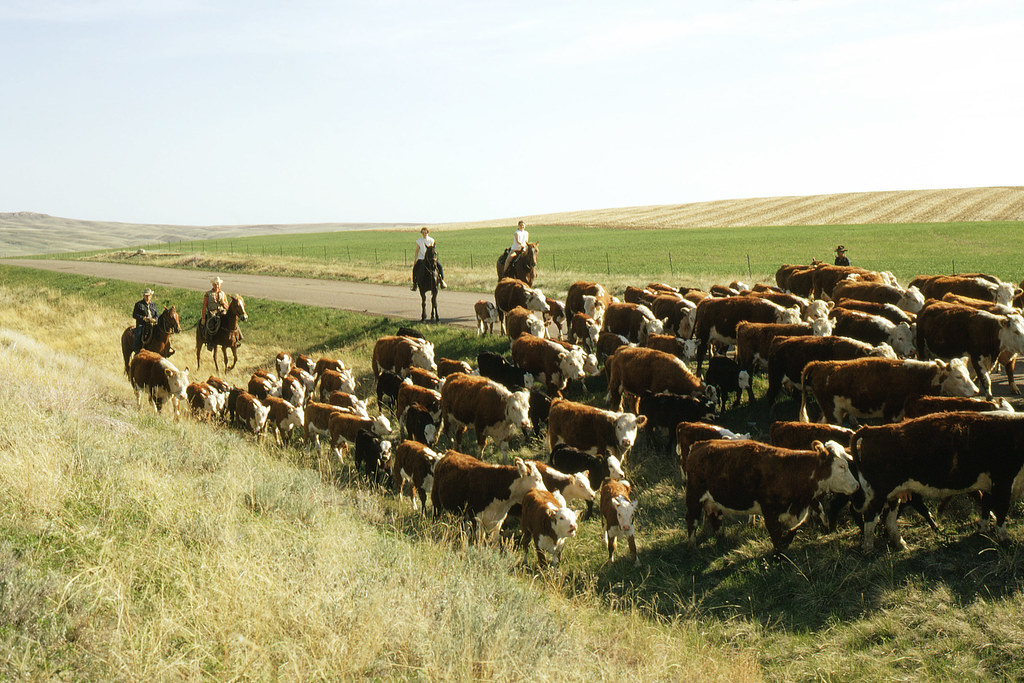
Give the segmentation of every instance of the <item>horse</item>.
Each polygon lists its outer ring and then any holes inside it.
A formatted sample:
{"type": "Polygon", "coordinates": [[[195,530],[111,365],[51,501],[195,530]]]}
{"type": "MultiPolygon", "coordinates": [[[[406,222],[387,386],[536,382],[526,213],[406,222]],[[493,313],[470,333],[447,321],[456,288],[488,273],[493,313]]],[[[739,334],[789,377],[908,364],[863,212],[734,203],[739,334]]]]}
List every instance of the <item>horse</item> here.
{"type": "MultiPolygon", "coordinates": [[[[241,332],[238,326],[238,320],[246,321],[248,317],[246,312],[243,298],[239,295],[233,295],[231,302],[212,341],[215,370],[219,372],[217,360],[217,347],[221,348],[226,371],[233,369],[237,363],[237,350],[242,338],[241,332]],[[227,352],[229,348],[233,357],[230,367],[228,365],[227,352]]],[[[200,366],[201,351],[206,343],[204,324],[200,321],[197,325],[196,342],[197,370],[200,366]]]]}
{"type": "MultiPolygon", "coordinates": [[[[169,308],[165,306],[154,325],[145,325],[142,348],[155,352],[166,358],[175,352],[171,347],[170,340],[171,335],[180,332],[180,321],[174,305],[169,308]]],[[[121,335],[121,345],[124,362],[125,374],[128,375],[131,358],[134,354],[134,326],[128,326],[121,335]]]]}
{"type": "Polygon", "coordinates": [[[538,242],[527,243],[526,248],[519,252],[517,257],[513,259],[511,252],[507,257],[503,254],[497,261],[496,266],[499,281],[504,278],[514,278],[522,281],[531,287],[536,276],[536,269],[539,251],[538,242]]]}
{"type": "Polygon", "coordinates": [[[421,322],[425,322],[427,318],[426,307],[426,293],[431,292],[431,310],[430,317],[431,321],[438,321],[437,297],[440,278],[438,271],[435,246],[431,245],[426,248],[426,252],[418,272],[416,282],[421,298],[421,322]]]}

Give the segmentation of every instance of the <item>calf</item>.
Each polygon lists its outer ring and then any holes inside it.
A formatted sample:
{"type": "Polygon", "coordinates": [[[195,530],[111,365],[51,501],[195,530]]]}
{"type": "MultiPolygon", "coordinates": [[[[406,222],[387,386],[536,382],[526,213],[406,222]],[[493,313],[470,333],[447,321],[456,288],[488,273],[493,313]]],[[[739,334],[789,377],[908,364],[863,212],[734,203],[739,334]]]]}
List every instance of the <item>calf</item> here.
{"type": "Polygon", "coordinates": [[[645,305],[633,303],[612,303],[606,309],[603,324],[603,330],[613,332],[624,336],[632,342],[643,343],[649,334],[661,334],[664,328],[663,323],[655,317],[652,311],[645,305]]]}
{"type": "Polygon", "coordinates": [[[884,318],[838,307],[834,307],[829,315],[835,320],[833,335],[847,337],[875,345],[883,343],[887,343],[899,357],[907,358],[915,353],[913,329],[906,323],[895,324],[884,318]]]}
{"type": "Polygon", "coordinates": [[[390,371],[383,371],[376,378],[376,389],[378,406],[382,406],[389,404],[393,407],[397,406],[397,397],[400,389],[404,382],[403,378],[397,373],[390,371]],[[390,400],[385,402],[385,397],[390,400]]]}
{"type": "Polygon", "coordinates": [[[465,361],[445,358],[442,358],[436,362],[438,367],[437,374],[438,377],[443,378],[455,372],[462,372],[468,374],[472,374],[473,370],[471,366],[465,361]]]}
{"type": "Polygon", "coordinates": [[[368,407],[366,403],[358,398],[353,394],[341,391],[333,391],[327,398],[326,402],[334,406],[341,408],[347,412],[365,417],[369,417],[368,407]]]}
{"type": "Polygon", "coordinates": [[[650,307],[656,318],[663,321],[663,332],[686,339],[689,339],[692,334],[696,308],[696,304],[677,294],[661,294],[655,298],[650,307]]]}
{"type": "Polygon", "coordinates": [[[556,339],[562,339],[562,329],[566,322],[566,316],[564,303],[546,296],[545,301],[548,306],[548,310],[543,314],[546,336],[556,339]]]}
{"type": "Polygon", "coordinates": [[[726,428],[716,425],[699,422],[684,421],[677,424],[674,431],[676,440],[676,452],[681,473],[683,485],[687,483],[686,465],[691,449],[695,443],[707,440],[726,439],[733,440],[750,438],[749,434],[737,434],[726,428]]]}
{"type": "Polygon", "coordinates": [[[524,334],[529,334],[538,337],[544,337],[545,333],[545,327],[542,318],[522,306],[518,306],[505,313],[504,325],[505,333],[512,341],[524,334]]]}
{"type": "Polygon", "coordinates": [[[226,396],[212,388],[209,384],[192,382],[186,387],[186,397],[192,412],[196,417],[210,415],[218,415],[223,409],[226,396]]]}
{"type": "Polygon", "coordinates": [[[514,504],[521,503],[529,490],[543,487],[542,476],[536,467],[517,457],[511,466],[484,463],[475,457],[449,449],[444,456],[434,465],[431,499],[435,517],[445,511],[465,514],[477,524],[478,533],[496,541],[509,510],[514,504]]]}
{"type": "Polygon", "coordinates": [[[585,313],[600,324],[602,322],[605,310],[612,302],[611,297],[603,286],[595,282],[576,281],[568,289],[565,301],[565,311],[567,318],[571,319],[576,313],[585,313]]]}
{"type": "Polygon", "coordinates": [[[332,415],[343,412],[343,409],[333,405],[314,401],[309,401],[304,409],[304,433],[306,441],[319,451],[319,437],[323,436],[330,437],[329,421],[332,415]]]}
{"type": "Polygon", "coordinates": [[[418,404],[412,404],[405,412],[402,422],[405,432],[409,439],[432,447],[436,442],[440,432],[440,421],[431,416],[430,411],[418,404]]]}
{"type": "Polygon", "coordinates": [[[281,389],[281,398],[288,401],[294,405],[302,405],[305,403],[306,393],[305,387],[302,381],[295,375],[287,374],[282,382],[281,389]]]}
{"type": "Polygon", "coordinates": [[[544,382],[550,395],[559,395],[570,381],[583,379],[586,375],[584,364],[586,359],[585,354],[566,349],[554,341],[544,339],[528,334],[524,334],[512,342],[511,352],[513,361],[516,365],[533,375],[537,381],[544,382]]]}
{"type": "Polygon", "coordinates": [[[296,406],[281,398],[270,396],[264,401],[268,411],[265,421],[274,434],[276,443],[281,446],[285,441],[289,441],[294,430],[304,428],[304,410],[301,405],[296,406]]]}
{"type": "Polygon", "coordinates": [[[386,336],[377,340],[374,347],[371,362],[372,369],[376,378],[386,369],[402,375],[408,374],[408,367],[419,367],[433,372],[437,370],[434,361],[434,348],[431,343],[418,338],[399,336],[386,336]]]}
{"type": "Polygon", "coordinates": [[[436,422],[441,416],[442,411],[441,402],[441,394],[436,391],[411,384],[403,384],[399,390],[395,413],[398,419],[402,420],[407,409],[413,405],[419,405],[428,410],[432,419],[436,422]]]}
{"type": "MultiPolygon", "coordinates": [[[[594,490],[599,490],[603,481],[609,478],[617,480],[624,477],[619,459],[613,455],[597,455],[583,452],[566,444],[560,444],[550,451],[549,460],[550,464],[556,469],[563,472],[582,472],[587,474],[590,487],[594,490]]],[[[587,510],[583,519],[589,518],[593,509],[593,499],[587,501],[587,510]]]]}
{"type": "Polygon", "coordinates": [[[1015,412],[1012,406],[1004,399],[988,399],[969,397],[939,396],[929,396],[911,396],[907,398],[904,407],[904,417],[908,419],[936,413],[967,411],[981,412],[996,411],[1011,413],[1015,412]]]}
{"type": "Polygon", "coordinates": [[[644,347],[650,348],[672,354],[684,362],[689,362],[696,356],[697,344],[695,340],[661,334],[652,334],[647,337],[644,347]]]}
{"type": "MultiPolygon", "coordinates": [[[[996,518],[995,536],[1001,540],[1006,538],[1005,520],[1011,504],[1020,493],[1018,482],[1024,462],[1024,419],[1012,414],[996,413],[956,412],[928,415],[896,424],[861,428],[853,436],[853,458],[864,497],[864,503],[857,509],[864,517],[863,548],[866,553],[873,551],[873,533],[883,508],[911,494],[945,498],[955,494],[982,491],[980,531],[988,531],[992,513],[996,518]]],[[[885,522],[891,542],[897,547],[906,547],[896,523],[897,506],[891,505],[885,522]]]]}
{"type": "Polygon", "coordinates": [[[393,479],[398,492],[399,501],[401,500],[406,483],[410,485],[410,494],[413,510],[417,510],[417,494],[425,514],[427,496],[431,494],[433,483],[433,473],[435,465],[440,458],[439,454],[424,444],[407,440],[401,442],[395,449],[392,466],[393,479]]]}
{"type": "Polygon", "coordinates": [[[529,560],[529,540],[533,540],[539,567],[543,568],[546,564],[545,553],[550,553],[552,557],[552,564],[557,567],[566,538],[575,536],[578,527],[575,512],[565,506],[563,501],[559,501],[551,492],[537,488],[526,492],[522,502],[521,525],[524,541],[524,564],[529,560]]]}
{"type": "Polygon", "coordinates": [[[457,373],[449,376],[442,387],[441,396],[444,430],[449,435],[455,430],[455,443],[459,444],[468,427],[472,424],[476,433],[478,448],[482,451],[488,437],[498,444],[503,453],[507,451],[512,429],[518,427],[524,431],[532,427],[528,415],[529,392],[522,390],[513,392],[487,378],[457,373]]]}
{"type": "Polygon", "coordinates": [[[589,453],[596,454],[614,455],[622,461],[636,440],[637,430],[646,424],[646,418],[632,413],[622,413],[603,410],[584,404],[561,399],[553,399],[550,408],[548,432],[548,446],[551,451],[559,444],[564,443],[589,453]]]}
{"type": "Polygon", "coordinates": [[[497,285],[494,291],[495,303],[499,319],[503,321],[505,314],[520,305],[529,310],[545,313],[548,309],[545,296],[539,289],[533,289],[522,281],[512,278],[503,278],[497,285]]]}
{"type": "Polygon", "coordinates": [[[269,406],[264,406],[254,395],[244,392],[238,396],[235,407],[236,413],[240,421],[255,434],[261,434],[264,428],[269,414],[269,406]]]}
{"type": "Polygon", "coordinates": [[[806,518],[812,503],[825,493],[832,492],[851,495],[859,485],[850,470],[850,457],[838,442],[830,441],[825,444],[816,441],[811,451],[782,449],[750,440],[714,440],[699,442],[692,447],[687,463],[686,514],[687,532],[690,545],[696,545],[697,528],[702,512],[706,514],[716,532],[720,532],[722,513],[747,515],[761,514],[775,550],[779,554],[788,547],[797,529],[806,518]]]}
{"type": "Polygon", "coordinates": [[[605,359],[615,353],[619,348],[631,346],[628,340],[624,336],[609,332],[601,332],[596,343],[596,353],[599,358],[605,359]]]}
{"type": "Polygon", "coordinates": [[[608,564],[612,561],[618,537],[624,537],[628,541],[631,557],[635,565],[640,566],[635,540],[635,531],[633,525],[633,518],[635,514],[635,504],[631,501],[629,496],[631,487],[628,481],[617,481],[609,479],[602,484],[600,491],[600,506],[605,542],[608,548],[608,564]]]}
{"type": "Polygon", "coordinates": [[[769,429],[769,438],[772,445],[783,448],[802,450],[810,449],[814,441],[835,441],[845,448],[849,448],[855,430],[829,424],[811,423],[795,421],[774,421],[769,429]]]}
{"type": "Polygon", "coordinates": [[[916,314],[910,314],[891,304],[870,302],[847,299],[842,299],[834,308],[843,311],[855,311],[884,318],[896,325],[903,323],[912,326],[916,319],[916,314]]]}
{"type": "Polygon", "coordinates": [[[278,377],[286,377],[292,368],[292,359],[290,354],[283,352],[276,354],[275,363],[277,370],[278,377]]]}
{"type": "Polygon", "coordinates": [[[317,360],[312,374],[319,377],[325,370],[333,370],[337,372],[345,373],[348,369],[342,361],[337,359],[326,357],[322,357],[317,360]]]}
{"type": "Polygon", "coordinates": [[[513,391],[532,387],[534,382],[533,375],[507,361],[499,354],[493,352],[485,351],[477,355],[478,370],[480,375],[492,380],[513,391]]]}
{"type": "Polygon", "coordinates": [[[499,316],[497,308],[492,302],[484,300],[480,300],[475,303],[474,307],[477,324],[478,335],[493,334],[493,330],[494,324],[500,322],[499,316]]]}
{"type": "Polygon", "coordinates": [[[280,397],[281,391],[281,384],[277,376],[264,370],[259,370],[250,377],[247,385],[248,393],[254,396],[261,401],[265,401],[268,396],[280,397]]]}
{"type": "Polygon", "coordinates": [[[721,410],[725,411],[728,396],[733,393],[737,394],[733,408],[739,407],[743,391],[746,390],[749,399],[749,403],[753,404],[754,398],[749,372],[742,370],[736,361],[724,356],[713,356],[709,361],[708,368],[703,379],[705,384],[716,389],[721,406],[721,410]]]}
{"type": "Polygon", "coordinates": [[[923,307],[925,299],[918,287],[911,287],[906,290],[882,283],[850,280],[841,280],[834,287],[831,298],[835,301],[839,302],[845,299],[882,304],[889,304],[914,315],[923,307]]]}
{"type": "Polygon", "coordinates": [[[676,427],[681,422],[713,422],[717,416],[717,403],[704,398],[684,396],[668,393],[653,394],[646,392],[640,398],[637,412],[647,418],[647,429],[667,429],[669,434],[669,449],[673,446],[676,436],[676,427]]]}
{"type": "Polygon", "coordinates": [[[800,322],[800,312],[798,307],[786,308],[758,296],[749,295],[721,298],[711,298],[703,300],[697,307],[694,326],[694,335],[698,342],[697,361],[698,371],[702,367],[704,357],[711,342],[726,345],[736,345],[736,329],[739,321],[794,324],[800,322]]]}
{"type": "Polygon", "coordinates": [[[427,370],[414,367],[409,369],[408,377],[414,385],[433,390],[438,390],[440,383],[440,377],[436,374],[427,370]]]}
{"type": "Polygon", "coordinates": [[[595,351],[600,333],[600,327],[594,319],[584,313],[575,313],[570,321],[567,336],[569,342],[578,343],[591,352],[595,351]]]}
{"type": "Polygon", "coordinates": [[[685,363],[668,353],[641,347],[622,347],[606,360],[605,370],[608,376],[608,385],[607,404],[613,408],[619,408],[622,403],[622,393],[627,392],[637,398],[646,392],[657,393],[671,393],[679,395],[711,398],[714,394],[714,390],[709,390],[707,386],[689,370],[685,363]]]}
{"type": "Polygon", "coordinates": [[[590,503],[595,499],[596,493],[589,480],[589,473],[585,471],[563,471],[544,463],[532,459],[526,462],[534,464],[542,476],[544,487],[549,491],[561,497],[564,502],[580,500],[590,503]]]}
{"type": "Polygon", "coordinates": [[[861,358],[856,360],[836,361],[812,361],[805,367],[801,380],[804,390],[800,411],[800,421],[809,422],[807,411],[807,395],[812,392],[822,411],[821,422],[842,423],[844,416],[849,416],[854,424],[858,418],[881,417],[886,423],[901,419],[908,396],[942,394],[956,396],[970,396],[977,392],[977,387],[970,379],[963,359],[957,358],[948,363],[937,361],[892,360],[883,358],[861,358]]]}
{"type": "Polygon", "coordinates": [[[146,391],[157,413],[161,411],[163,403],[169,400],[173,408],[176,422],[179,418],[179,402],[187,399],[187,388],[189,384],[189,369],[179,370],[165,358],[156,353],[143,349],[131,359],[129,367],[129,378],[137,400],[138,408],[142,406],[142,392],[146,391]]]}
{"type": "Polygon", "coordinates": [[[812,326],[808,323],[785,324],[771,323],[758,323],[742,321],[737,324],[736,331],[736,359],[742,369],[752,374],[758,367],[767,368],[771,343],[776,337],[805,336],[813,335],[812,326]]]}
{"type": "Polygon", "coordinates": [[[348,452],[348,442],[356,442],[360,430],[369,430],[379,436],[389,435],[392,431],[390,423],[386,417],[382,415],[372,419],[344,412],[338,411],[331,414],[328,421],[328,430],[331,448],[338,457],[342,458],[342,451],[348,452]]]}
{"type": "Polygon", "coordinates": [[[535,437],[540,437],[541,430],[542,426],[547,424],[551,402],[551,398],[539,390],[531,389],[529,395],[529,408],[528,412],[530,421],[532,423],[535,437]]]}
{"type": "Polygon", "coordinates": [[[998,278],[974,276],[920,276],[911,282],[911,286],[917,286],[926,299],[942,299],[944,295],[951,292],[960,295],[1006,305],[1011,305],[1013,297],[1014,289],[1012,284],[999,281],[998,278]]]}
{"type": "Polygon", "coordinates": [[[372,481],[377,481],[381,475],[386,475],[390,466],[391,454],[391,443],[368,429],[362,429],[356,434],[354,462],[357,468],[362,467],[365,475],[372,481]]]}
{"type": "Polygon", "coordinates": [[[321,401],[325,400],[327,396],[336,391],[340,391],[351,394],[355,393],[355,382],[350,370],[340,371],[332,369],[324,369],[318,376],[320,395],[321,401]]]}

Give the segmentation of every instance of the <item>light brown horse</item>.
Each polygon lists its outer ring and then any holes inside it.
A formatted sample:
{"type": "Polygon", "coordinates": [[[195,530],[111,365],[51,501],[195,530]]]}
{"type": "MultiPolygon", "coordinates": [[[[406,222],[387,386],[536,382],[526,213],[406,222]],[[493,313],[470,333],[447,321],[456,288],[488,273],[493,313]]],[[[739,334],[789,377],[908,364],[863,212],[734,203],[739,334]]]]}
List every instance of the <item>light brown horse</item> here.
{"type": "Polygon", "coordinates": [[[536,276],[536,268],[538,261],[539,249],[539,242],[528,243],[526,248],[521,251],[517,257],[513,259],[511,253],[506,258],[500,257],[495,264],[499,281],[503,278],[514,278],[524,282],[531,287],[536,276]]]}
{"type": "MultiPolygon", "coordinates": [[[[246,312],[243,298],[239,295],[232,295],[232,300],[222,319],[221,324],[214,338],[212,353],[215,366],[215,370],[219,372],[219,368],[217,360],[217,347],[221,348],[226,372],[233,369],[237,363],[237,348],[241,341],[242,337],[238,324],[239,320],[246,321],[248,316],[246,312]],[[227,350],[231,350],[233,358],[230,366],[228,365],[227,350]]],[[[201,352],[206,343],[204,326],[201,320],[197,325],[196,343],[197,371],[200,366],[201,352]]]]}
{"type": "MultiPolygon", "coordinates": [[[[143,348],[159,354],[164,357],[168,357],[174,353],[170,341],[171,335],[180,332],[180,321],[175,306],[165,307],[154,325],[150,326],[150,330],[143,333],[143,348]]],[[[128,326],[121,335],[121,345],[124,362],[125,374],[129,374],[129,367],[131,359],[134,354],[134,326],[128,326]]]]}

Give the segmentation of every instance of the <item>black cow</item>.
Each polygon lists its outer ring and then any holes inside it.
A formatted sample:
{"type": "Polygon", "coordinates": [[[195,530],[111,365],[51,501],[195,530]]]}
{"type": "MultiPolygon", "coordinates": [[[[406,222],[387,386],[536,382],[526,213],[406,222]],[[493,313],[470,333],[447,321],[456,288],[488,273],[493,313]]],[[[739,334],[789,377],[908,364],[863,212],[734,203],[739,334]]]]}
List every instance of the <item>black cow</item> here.
{"type": "Polygon", "coordinates": [[[532,384],[533,378],[531,374],[512,364],[499,354],[485,351],[480,353],[477,358],[477,365],[480,375],[499,383],[512,391],[523,389],[532,384]]]}
{"type": "Polygon", "coordinates": [[[383,439],[367,429],[361,429],[356,436],[354,459],[357,469],[361,467],[366,475],[371,481],[386,484],[390,477],[391,443],[383,439]]]}
{"type": "MultiPolygon", "coordinates": [[[[615,456],[597,455],[587,453],[566,444],[557,444],[549,455],[549,463],[556,469],[562,472],[587,472],[591,488],[598,492],[605,479],[611,478],[617,480],[624,477],[619,459],[615,456]]],[[[587,510],[584,518],[589,518],[593,509],[593,501],[587,501],[587,510]]]]}

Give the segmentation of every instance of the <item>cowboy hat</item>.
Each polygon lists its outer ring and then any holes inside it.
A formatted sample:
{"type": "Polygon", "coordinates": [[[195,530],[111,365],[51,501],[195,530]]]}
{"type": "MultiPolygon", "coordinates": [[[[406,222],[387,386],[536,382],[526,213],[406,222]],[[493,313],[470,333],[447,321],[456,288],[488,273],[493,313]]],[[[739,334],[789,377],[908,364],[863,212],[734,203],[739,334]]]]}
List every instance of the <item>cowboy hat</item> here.
{"type": "Polygon", "coordinates": [[[836,253],[845,253],[847,250],[843,245],[839,245],[836,249],[836,253]]]}
{"type": "Polygon", "coordinates": [[[220,277],[215,277],[210,280],[212,286],[213,285],[220,285],[224,282],[223,281],[220,277]]]}
{"type": "Polygon", "coordinates": [[[154,294],[154,291],[150,288],[146,288],[142,293],[143,296],[152,295],[154,294]]]}

